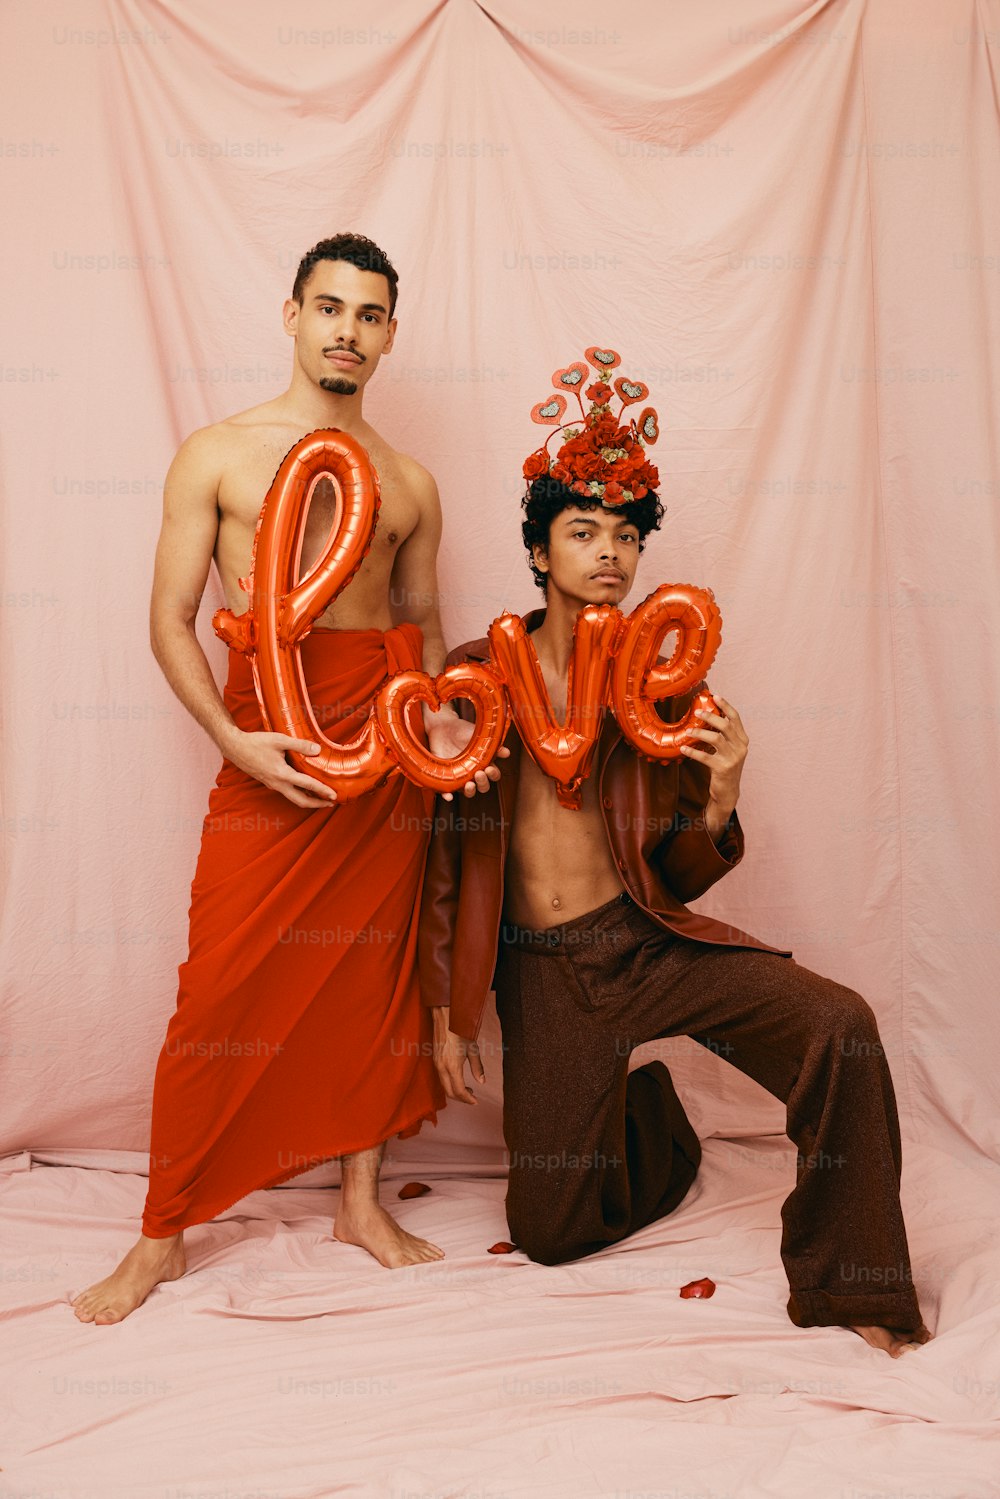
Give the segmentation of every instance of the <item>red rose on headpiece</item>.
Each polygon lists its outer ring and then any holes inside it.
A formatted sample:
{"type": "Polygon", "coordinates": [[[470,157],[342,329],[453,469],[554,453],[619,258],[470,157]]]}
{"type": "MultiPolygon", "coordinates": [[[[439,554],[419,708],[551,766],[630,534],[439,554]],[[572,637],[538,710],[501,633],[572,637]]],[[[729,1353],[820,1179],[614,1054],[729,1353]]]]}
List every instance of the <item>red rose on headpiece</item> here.
{"type": "Polygon", "coordinates": [[[611,386],[602,382],[596,382],[586,389],[585,394],[590,401],[606,404],[613,394],[611,386]]]}
{"type": "Polygon", "coordinates": [[[587,480],[596,480],[600,478],[605,468],[605,464],[599,455],[592,452],[588,452],[580,457],[573,465],[574,470],[578,477],[587,480]]]}
{"type": "Polygon", "coordinates": [[[594,422],[591,431],[599,446],[610,446],[614,445],[612,441],[617,431],[617,422],[609,413],[605,413],[594,422]]]}
{"type": "Polygon", "coordinates": [[[529,482],[548,473],[549,467],[549,454],[544,448],[534,451],[523,463],[523,475],[529,482]]]}
{"type": "Polygon", "coordinates": [[[612,480],[605,483],[603,499],[605,503],[616,504],[620,503],[623,498],[623,486],[617,481],[612,480]]]}

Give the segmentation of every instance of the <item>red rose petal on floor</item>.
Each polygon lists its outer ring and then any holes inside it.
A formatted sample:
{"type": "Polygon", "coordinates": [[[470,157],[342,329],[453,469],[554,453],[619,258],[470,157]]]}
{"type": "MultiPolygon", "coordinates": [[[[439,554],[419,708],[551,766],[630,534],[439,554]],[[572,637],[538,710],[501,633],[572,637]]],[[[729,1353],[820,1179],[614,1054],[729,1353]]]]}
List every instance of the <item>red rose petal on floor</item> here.
{"type": "Polygon", "coordinates": [[[679,1296],[685,1299],[707,1299],[714,1295],[717,1285],[708,1277],[688,1283],[680,1289],[679,1296]]]}
{"type": "Polygon", "coordinates": [[[400,1200],[406,1200],[423,1196],[430,1192],[432,1188],[428,1185],[420,1182],[408,1182],[400,1188],[397,1195],[400,1200]]]}
{"type": "Polygon", "coordinates": [[[499,1241],[488,1248],[487,1252],[491,1254],[508,1254],[516,1251],[516,1245],[508,1241],[499,1241]]]}

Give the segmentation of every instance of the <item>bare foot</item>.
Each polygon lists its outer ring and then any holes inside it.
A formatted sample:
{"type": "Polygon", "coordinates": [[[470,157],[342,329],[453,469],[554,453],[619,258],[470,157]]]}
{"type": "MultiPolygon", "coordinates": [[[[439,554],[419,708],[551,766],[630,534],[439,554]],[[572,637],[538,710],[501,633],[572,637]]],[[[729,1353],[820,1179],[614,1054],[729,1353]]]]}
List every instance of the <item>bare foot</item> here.
{"type": "Polygon", "coordinates": [[[340,1206],[334,1225],[333,1233],[336,1240],[364,1248],[385,1268],[395,1268],[442,1259],[445,1253],[433,1243],[407,1233],[380,1205],[366,1203],[360,1207],[340,1206]]]}
{"type": "Polygon", "coordinates": [[[850,1329],[862,1337],[864,1341],[874,1348],[888,1352],[892,1358],[899,1358],[906,1350],[925,1344],[932,1335],[923,1323],[915,1333],[905,1334],[880,1326],[854,1326],[850,1329]]]}
{"type": "Polygon", "coordinates": [[[72,1306],[79,1320],[103,1325],[120,1322],[144,1301],[154,1286],[161,1282],[178,1278],[186,1272],[186,1261],[181,1234],[166,1239],[150,1239],[143,1235],[126,1255],[112,1275],[94,1285],[73,1299],[72,1306]]]}

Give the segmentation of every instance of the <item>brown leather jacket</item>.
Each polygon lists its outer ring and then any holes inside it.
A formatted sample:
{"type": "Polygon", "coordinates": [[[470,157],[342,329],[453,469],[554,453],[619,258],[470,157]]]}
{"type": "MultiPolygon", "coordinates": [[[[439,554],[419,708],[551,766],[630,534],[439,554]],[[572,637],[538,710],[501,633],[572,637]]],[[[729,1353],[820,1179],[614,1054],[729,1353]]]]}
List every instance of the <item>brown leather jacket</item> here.
{"type": "MultiPolygon", "coordinates": [[[[594,767],[608,840],[627,892],[660,925],[691,940],[789,954],[737,928],[688,910],[684,903],[698,898],[742,859],[745,839],[735,811],[718,846],[703,825],[710,773],[704,765],[685,758],[655,764],[635,753],[609,713],[604,725],[594,767]]],[[[504,866],[516,793],[521,742],[513,724],[505,741],[511,757],[500,761],[501,779],[471,800],[458,795],[450,804],[438,797],[422,897],[418,951],[422,1000],[428,1006],[450,1006],[449,1028],[468,1039],[477,1036],[494,975],[504,895],[504,866]]],[[[450,653],[447,664],[490,659],[486,638],[465,644],[450,653]]],[[[689,708],[693,693],[661,702],[659,710],[666,721],[677,721],[689,708]]],[[[525,616],[527,630],[537,628],[545,614],[541,609],[525,616]]],[[[471,705],[462,701],[458,710],[471,714],[471,705]]]]}

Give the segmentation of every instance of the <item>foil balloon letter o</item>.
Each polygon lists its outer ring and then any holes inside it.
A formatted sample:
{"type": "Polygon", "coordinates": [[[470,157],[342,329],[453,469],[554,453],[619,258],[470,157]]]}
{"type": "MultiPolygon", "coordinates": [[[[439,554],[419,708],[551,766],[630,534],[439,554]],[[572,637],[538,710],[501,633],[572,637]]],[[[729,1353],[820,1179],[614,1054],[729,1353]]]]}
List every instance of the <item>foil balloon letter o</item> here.
{"type": "Polygon", "coordinates": [[[458,792],[477,773],[493,761],[507,732],[509,715],[502,683],[489,667],[473,663],[458,663],[434,678],[416,669],[397,673],[380,689],[374,708],[382,736],[389,742],[405,775],[422,786],[440,792],[458,792]],[[476,708],[476,722],[471,739],[462,754],[448,759],[435,755],[415,736],[407,715],[422,701],[435,709],[456,698],[470,699],[476,708]]]}

